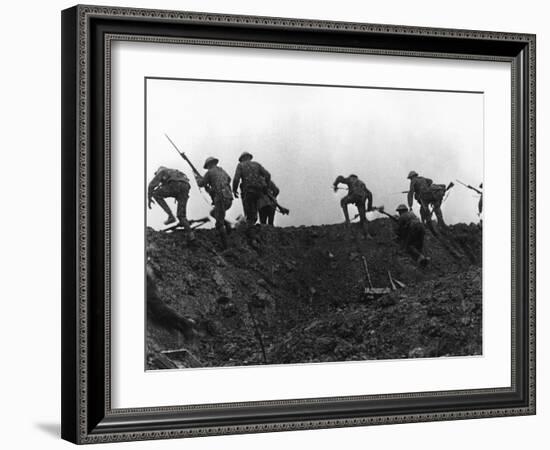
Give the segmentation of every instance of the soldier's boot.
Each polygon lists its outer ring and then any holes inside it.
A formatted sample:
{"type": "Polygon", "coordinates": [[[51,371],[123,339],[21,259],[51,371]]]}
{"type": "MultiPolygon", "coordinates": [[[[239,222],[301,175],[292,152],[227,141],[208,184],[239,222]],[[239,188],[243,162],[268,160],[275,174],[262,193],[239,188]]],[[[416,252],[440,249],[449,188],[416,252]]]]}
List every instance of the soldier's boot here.
{"type": "Polygon", "coordinates": [[[195,239],[195,235],[186,217],[178,217],[179,225],[183,226],[183,227],[187,233],[187,237],[189,241],[193,241],[195,239]]]}
{"type": "Polygon", "coordinates": [[[174,215],[173,214],[169,214],[168,218],[163,222],[165,226],[166,225],[169,225],[176,222],[176,219],[174,215]]]}
{"type": "Polygon", "coordinates": [[[165,226],[173,223],[176,222],[176,218],[167,204],[163,196],[153,194],[153,198],[154,198],[156,202],[167,215],[168,217],[164,222],[165,226]]]}
{"type": "Polygon", "coordinates": [[[349,226],[350,222],[349,215],[348,211],[347,204],[341,204],[342,209],[344,214],[345,220],[346,227],[347,226],[349,226]]]}

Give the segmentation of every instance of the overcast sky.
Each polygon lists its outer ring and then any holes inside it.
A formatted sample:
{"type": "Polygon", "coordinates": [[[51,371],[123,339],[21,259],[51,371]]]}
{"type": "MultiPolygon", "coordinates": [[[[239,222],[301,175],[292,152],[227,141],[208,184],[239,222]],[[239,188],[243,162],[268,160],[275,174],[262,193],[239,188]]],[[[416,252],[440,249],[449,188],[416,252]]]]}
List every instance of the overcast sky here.
{"type": "MultiPolygon", "coordinates": [[[[175,168],[186,173],[192,181],[187,218],[205,217],[211,208],[207,194],[200,195],[189,166],[179,157],[165,137],[166,132],[202,173],[205,157],[212,156],[219,158],[221,166],[233,177],[240,153],[246,150],[269,171],[281,191],[279,202],[291,210],[290,216],[276,215],[276,224],[282,226],[340,223],[344,220],[338,201],[346,192],[333,193],[331,186],[337,175],[357,174],[373,193],[374,205],[385,205],[386,210],[393,212],[399,203],[406,203],[406,195],[397,193],[408,189],[409,181],[405,178],[410,170],[433,179],[435,183],[447,184],[458,179],[477,187],[483,179],[483,94],[352,88],[148,79],[147,84],[147,184],[160,165],[175,168]]],[[[448,223],[477,221],[477,196],[471,191],[457,184],[451,191],[442,209],[448,223]]],[[[167,216],[157,205],[147,212],[147,224],[158,230],[167,216]]],[[[242,211],[241,200],[237,199],[228,213],[229,219],[235,219],[242,211]]],[[[350,214],[355,215],[355,208],[350,205],[350,214]]],[[[369,219],[377,217],[377,213],[370,213],[369,219]]],[[[173,200],[167,202],[175,210],[173,200]]]]}

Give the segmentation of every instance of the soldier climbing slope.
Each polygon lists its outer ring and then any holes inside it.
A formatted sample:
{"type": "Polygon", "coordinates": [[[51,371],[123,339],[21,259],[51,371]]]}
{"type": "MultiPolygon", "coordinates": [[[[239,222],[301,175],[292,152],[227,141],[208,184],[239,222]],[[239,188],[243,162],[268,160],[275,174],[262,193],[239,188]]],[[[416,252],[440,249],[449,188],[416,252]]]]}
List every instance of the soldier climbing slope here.
{"type": "Polygon", "coordinates": [[[168,217],[164,222],[165,226],[177,221],[164,198],[175,198],[177,205],[177,219],[187,232],[190,240],[194,239],[194,235],[186,216],[186,211],[189,195],[190,185],[189,180],[185,174],[175,169],[172,169],[161,166],[155,173],[154,177],[150,182],[148,186],[148,208],[151,209],[153,200],[167,213],[168,217]]]}
{"type": "Polygon", "coordinates": [[[274,218],[277,207],[276,203],[275,203],[280,191],[279,189],[271,179],[267,187],[267,193],[262,196],[258,202],[259,220],[261,224],[268,224],[272,226],[274,225],[274,218]]]}
{"type": "Polygon", "coordinates": [[[446,191],[446,186],[442,184],[434,184],[431,179],[419,176],[416,171],[410,171],[407,177],[410,181],[410,187],[408,193],[407,200],[409,208],[412,212],[413,196],[420,205],[420,211],[422,222],[428,226],[433,234],[434,232],[431,222],[432,211],[436,215],[438,223],[443,229],[447,228],[442,215],[441,207],[446,191]],[[431,205],[432,210],[429,209],[431,205]]]}
{"type": "Polygon", "coordinates": [[[396,218],[397,226],[396,233],[404,249],[412,255],[421,266],[425,266],[430,260],[424,254],[424,244],[425,230],[424,226],[413,212],[409,210],[406,205],[402,204],[395,209],[400,215],[396,218]]]}
{"type": "Polygon", "coordinates": [[[233,195],[238,199],[238,194],[239,182],[242,197],[242,201],[247,224],[252,226],[256,223],[258,216],[258,203],[262,197],[266,194],[271,178],[270,174],[262,165],[255,161],[252,161],[253,155],[248,152],[243,152],[239,158],[239,163],[237,166],[233,182],[233,195]]]}
{"type": "Polygon", "coordinates": [[[346,225],[350,224],[348,209],[348,204],[354,204],[358,210],[360,219],[360,223],[364,236],[369,238],[371,237],[368,231],[368,222],[366,218],[366,212],[372,211],[372,193],[367,188],[364,182],[359,179],[356,175],[352,174],[346,178],[340,175],[336,179],[333,184],[334,193],[337,192],[339,183],[344,184],[348,186],[348,194],[342,198],[340,202],[345,217],[346,225]],[[365,209],[365,203],[368,201],[367,207],[365,209]]]}
{"type": "Polygon", "coordinates": [[[202,177],[196,175],[197,184],[201,187],[205,187],[207,191],[211,196],[214,208],[210,213],[212,217],[216,220],[215,226],[219,234],[223,249],[227,248],[227,235],[231,230],[231,226],[225,219],[226,211],[231,207],[233,199],[230,186],[231,178],[222,168],[217,165],[219,161],[217,158],[209,157],[204,164],[204,168],[208,172],[202,177]]]}

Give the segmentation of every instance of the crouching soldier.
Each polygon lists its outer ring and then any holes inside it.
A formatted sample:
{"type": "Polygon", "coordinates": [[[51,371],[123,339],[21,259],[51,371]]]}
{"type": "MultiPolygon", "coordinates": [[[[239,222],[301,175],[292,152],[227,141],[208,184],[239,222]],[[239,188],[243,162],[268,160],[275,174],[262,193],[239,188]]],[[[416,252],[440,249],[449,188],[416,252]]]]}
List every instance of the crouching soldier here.
{"type": "Polygon", "coordinates": [[[359,179],[356,175],[352,174],[346,178],[340,175],[336,179],[333,184],[334,192],[337,192],[338,186],[341,183],[348,186],[348,194],[342,198],[340,203],[343,211],[346,223],[348,226],[350,222],[348,210],[348,204],[353,204],[357,207],[359,215],[361,228],[365,237],[372,238],[368,232],[368,222],[366,218],[366,212],[372,211],[372,193],[367,188],[364,182],[359,179]],[[366,207],[365,204],[369,201],[366,207]]]}
{"type": "Polygon", "coordinates": [[[166,202],[165,198],[174,198],[177,203],[177,210],[176,215],[180,225],[187,231],[189,239],[194,239],[194,235],[186,216],[186,209],[189,196],[190,185],[189,180],[185,174],[175,169],[172,169],[161,166],[155,173],[154,177],[150,182],[148,186],[148,208],[151,209],[153,200],[165,211],[168,217],[163,223],[166,225],[176,222],[176,218],[166,202]]]}
{"type": "Polygon", "coordinates": [[[410,171],[407,177],[410,181],[410,185],[407,198],[409,208],[412,212],[413,196],[420,205],[421,221],[429,227],[433,234],[435,234],[431,221],[432,210],[436,214],[438,225],[445,229],[447,228],[443,218],[441,207],[446,190],[446,186],[442,184],[434,184],[431,179],[419,176],[416,171],[410,171]],[[430,212],[430,205],[432,209],[430,212]]]}
{"type": "Polygon", "coordinates": [[[405,205],[401,203],[396,210],[399,215],[396,219],[397,227],[396,233],[404,249],[411,254],[420,265],[424,266],[430,261],[424,254],[424,246],[425,230],[424,226],[415,214],[405,205]]]}
{"type": "Polygon", "coordinates": [[[215,220],[215,226],[219,234],[223,249],[227,248],[227,235],[231,230],[231,226],[225,219],[226,212],[232,205],[233,198],[230,185],[231,179],[229,175],[222,168],[217,165],[219,161],[217,158],[210,157],[204,162],[204,167],[207,171],[203,177],[196,176],[198,187],[204,187],[211,196],[214,207],[210,213],[215,220]]]}

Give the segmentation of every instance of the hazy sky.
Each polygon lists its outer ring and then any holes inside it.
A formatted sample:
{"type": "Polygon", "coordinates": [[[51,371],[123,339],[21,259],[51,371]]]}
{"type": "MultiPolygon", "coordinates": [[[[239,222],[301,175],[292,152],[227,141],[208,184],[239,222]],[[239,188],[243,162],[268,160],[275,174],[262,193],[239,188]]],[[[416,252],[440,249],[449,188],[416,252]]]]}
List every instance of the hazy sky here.
{"type": "MultiPolygon", "coordinates": [[[[201,172],[205,157],[212,156],[219,158],[221,166],[233,177],[240,153],[246,150],[269,171],[281,191],[279,202],[291,210],[290,216],[276,215],[276,224],[282,226],[338,223],[344,220],[338,201],[346,192],[333,193],[331,186],[337,175],[357,174],[373,193],[374,205],[385,205],[386,210],[393,212],[399,203],[406,203],[406,195],[397,192],[408,189],[407,173],[412,169],[442,185],[458,179],[476,187],[483,179],[483,94],[351,88],[149,79],[147,83],[147,184],[160,165],[176,168],[186,173],[192,181],[187,218],[198,218],[207,215],[210,209],[208,194],[200,194],[189,167],[176,153],[163,134],[168,134],[201,172]]],[[[477,196],[471,191],[457,184],[451,191],[442,209],[448,223],[477,221],[477,196]]],[[[160,229],[166,216],[157,205],[147,213],[147,224],[160,229]]],[[[232,220],[242,213],[241,201],[237,198],[227,216],[232,220]]],[[[175,204],[169,199],[168,204],[175,210],[175,204]]],[[[370,213],[369,218],[376,218],[378,213],[370,213]]],[[[351,215],[355,215],[355,208],[350,206],[351,215]]]]}

